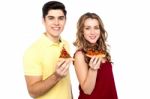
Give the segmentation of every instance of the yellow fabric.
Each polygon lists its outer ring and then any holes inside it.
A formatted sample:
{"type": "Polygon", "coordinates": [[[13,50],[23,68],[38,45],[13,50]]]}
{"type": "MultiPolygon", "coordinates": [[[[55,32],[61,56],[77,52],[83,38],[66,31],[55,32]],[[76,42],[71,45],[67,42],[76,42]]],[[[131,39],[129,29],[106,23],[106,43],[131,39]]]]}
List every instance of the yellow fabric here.
{"type": "MultiPolygon", "coordinates": [[[[32,46],[28,48],[24,55],[24,61],[23,59],[24,69],[25,75],[36,76],[42,76],[43,78],[43,80],[50,76],[50,75],[54,73],[55,69],[56,63],[57,62],[60,55],[61,50],[63,46],[65,47],[68,52],[69,50],[68,43],[66,41],[62,40],[61,39],[61,43],[54,43],[51,41],[43,34],[40,39],[37,40],[32,46]]],[[[70,81],[69,72],[68,75],[61,80],[48,92],[44,95],[37,98],[35,99],[71,99],[71,94],[70,81]]]]}

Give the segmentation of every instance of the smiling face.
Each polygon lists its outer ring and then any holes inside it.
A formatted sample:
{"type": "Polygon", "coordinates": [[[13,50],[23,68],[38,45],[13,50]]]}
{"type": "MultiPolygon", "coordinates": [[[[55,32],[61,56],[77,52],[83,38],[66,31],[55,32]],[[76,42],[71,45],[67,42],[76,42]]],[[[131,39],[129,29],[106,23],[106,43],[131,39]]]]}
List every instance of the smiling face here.
{"type": "Polygon", "coordinates": [[[57,9],[55,10],[49,10],[48,13],[43,20],[43,22],[45,26],[46,30],[46,34],[51,40],[55,41],[59,40],[60,35],[64,28],[66,20],[66,18],[62,10],[57,9]]]}
{"type": "Polygon", "coordinates": [[[89,18],[85,20],[84,25],[83,33],[86,40],[91,43],[94,44],[96,43],[100,36],[100,30],[99,23],[97,19],[95,19],[89,18]]]}

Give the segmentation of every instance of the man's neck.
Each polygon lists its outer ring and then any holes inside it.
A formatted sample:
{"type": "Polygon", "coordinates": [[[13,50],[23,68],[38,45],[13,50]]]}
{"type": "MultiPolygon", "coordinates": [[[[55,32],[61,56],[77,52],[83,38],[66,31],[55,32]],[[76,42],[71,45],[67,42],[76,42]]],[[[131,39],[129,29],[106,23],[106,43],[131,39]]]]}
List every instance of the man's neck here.
{"type": "Polygon", "coordinates": [[[48,34],[49,33],[44,33],[49,39],[55,43],[59,43],[60,41],[60,37],[54,37],[48,34]]]}

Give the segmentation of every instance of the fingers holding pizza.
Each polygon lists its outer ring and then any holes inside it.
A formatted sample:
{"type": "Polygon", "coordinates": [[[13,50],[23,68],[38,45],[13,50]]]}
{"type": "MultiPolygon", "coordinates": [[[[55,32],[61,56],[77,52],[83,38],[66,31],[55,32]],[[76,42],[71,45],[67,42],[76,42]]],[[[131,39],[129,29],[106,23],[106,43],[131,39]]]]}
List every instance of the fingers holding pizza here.
{"type": "Polygon", "coordinates": [[[67,75],[69,68],[69,66],[73,60],[73,59],[69,53],[68,53],[64,47],[63,47],[60,54],[59,59],[57,63],[56,70],[55,74],[59,77],[63,77],[67,75]]]}

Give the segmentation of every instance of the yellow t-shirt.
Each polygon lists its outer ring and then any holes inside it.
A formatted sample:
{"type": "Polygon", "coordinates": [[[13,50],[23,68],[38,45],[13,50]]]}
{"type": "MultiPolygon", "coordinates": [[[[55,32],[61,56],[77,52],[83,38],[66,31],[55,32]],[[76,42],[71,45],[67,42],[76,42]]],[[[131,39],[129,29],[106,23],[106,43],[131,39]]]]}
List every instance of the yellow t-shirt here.
{"type": "MultiPolygon", "coordinates": [[[[64,46],[68,52],[69,49],[68,44],[66,41],[62,40],[61,41],[60,43],[55,43],[51,41],[50,40],[50,39],[43,34],[40,39],[37,40],[32,46],[28,48],[24,55],[23,62],[25,75],[36,76],[42,76],[44,81],[44,79],[45,79],[55,72],[55,67],[60,55],[62,47],[64,46]]],[[[37,98],[35,99],[71,99],[71,87],[69,73],[68,73],[66,77],[65,77],[61,80],[51,89],[45,94],[44,95],[37,98]]]]}

